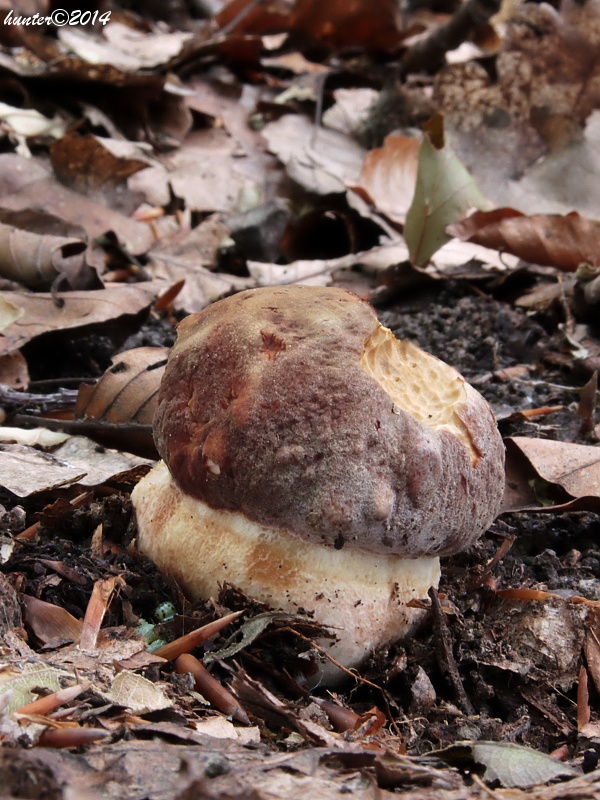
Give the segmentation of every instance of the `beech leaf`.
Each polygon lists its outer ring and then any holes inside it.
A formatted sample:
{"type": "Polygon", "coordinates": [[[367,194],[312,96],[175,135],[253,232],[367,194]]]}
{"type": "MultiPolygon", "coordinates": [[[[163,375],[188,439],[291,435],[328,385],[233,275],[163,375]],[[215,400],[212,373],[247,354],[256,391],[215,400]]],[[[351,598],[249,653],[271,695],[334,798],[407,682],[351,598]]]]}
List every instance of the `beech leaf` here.
{"type": "Polygon", "coordinates": [[[600,267],[600,221],[588,219],[575,212],[565,215],[542,214],[527,216],[511,208],[502,208],[487,212],[480,211],[463,220],[448,226],[448,232],[457,238],[509,253],[529,262],[543,266],[550,266],[572,273],[582,263],[600,267]]]}
{"type": "Polygon", "coordinates": [[[489,205],[469,173],[449,146],[444,142],[443,118],[441,114],[435,114],[424,127],[425,133],[419,151],[419,163],[414,197],[407,213],[404,234],[409,250],[412,263],[418,266],[424,266],[434,253],[451,238],[446,231],[448,225],[459,220],[472,208],[488,209],[489,205]]]}
{"type": "Polygon", "coordinates": [[[577,510],[600,511],[600,449],[596,447],[527,437],[510,437],[505,440],[507,448],[507,485],[502,510],[532,509],[539,511],[558,511],[577,510]]]}

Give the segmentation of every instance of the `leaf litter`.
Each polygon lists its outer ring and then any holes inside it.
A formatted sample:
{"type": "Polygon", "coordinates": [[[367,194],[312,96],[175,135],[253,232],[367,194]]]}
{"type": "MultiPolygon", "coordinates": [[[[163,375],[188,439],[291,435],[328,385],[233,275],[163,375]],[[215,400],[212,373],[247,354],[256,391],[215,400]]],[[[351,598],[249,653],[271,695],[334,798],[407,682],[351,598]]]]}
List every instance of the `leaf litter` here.
{"type": "Polygon", "coordinates": [[[109,25],[2,29],[0,252],[1,399],[5,442],[0,449],[0,777],[7,796],[66,798],[69,792],[117,798],[259,797],[439,797],[594,797],[598,795],[600,658],[598,616],[600,568],[597,467],[598,274],[597,252],[597,77],[600,16],[593,0],[557,9],[541,4],[491,6],[476,20],[469,3],[398,10],[395,3],[233,2],[154,9],[113,6],[109,25]],[[475,548],[444,563],[441,591],[419,601],[431,614],[416,638],[375,653],[359,674],[334,693],[305,687],[320,653],[310,642],[334,635],[303,615],[291,617],[247,598],[231,584],[210,601],[193,605],[136,550],[129,492],[155,454],[149,427],[165,355],[181,317],[244,287],[314,281],[346,286],[376,303],[383,323],[457,367],[490,401],[508,446],[507,492],[503,512],[475,548]],[[49,432],[70,436],[61,445],[49,432]]]}

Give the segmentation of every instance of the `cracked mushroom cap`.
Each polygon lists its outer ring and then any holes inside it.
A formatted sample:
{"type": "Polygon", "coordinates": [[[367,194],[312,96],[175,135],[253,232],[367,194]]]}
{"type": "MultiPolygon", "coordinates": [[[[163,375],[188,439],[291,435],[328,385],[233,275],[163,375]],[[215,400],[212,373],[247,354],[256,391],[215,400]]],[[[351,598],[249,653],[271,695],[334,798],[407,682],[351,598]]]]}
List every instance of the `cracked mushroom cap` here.
{"type": "Polygon", "coordinates": [[[182,495],[202,501],[211,509],[240,513],[245,519],[308,543],[411,558],[452,554],[467,548],[489,525],[498,511],[504,488],[504,448],[488,403],[454,369],[408,342],[401,341],[379,323],[371,306],[344,289],[294,286],[246,290],[183,320],[162,382],[155,419],[155,437],[158,449],[182,495]]]}

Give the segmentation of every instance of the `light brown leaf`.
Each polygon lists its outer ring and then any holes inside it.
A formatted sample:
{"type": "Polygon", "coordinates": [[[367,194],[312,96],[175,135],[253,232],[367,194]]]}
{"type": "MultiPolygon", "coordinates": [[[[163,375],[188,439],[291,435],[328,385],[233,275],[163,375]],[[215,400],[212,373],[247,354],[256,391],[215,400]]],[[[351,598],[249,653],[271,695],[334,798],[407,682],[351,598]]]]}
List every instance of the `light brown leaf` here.
{"type": "Polygon", "coordinates": [[[85,470],[75,467],[60,459],[32,448],[19,445],[0,445],[0,485],[20,497],[25,497],[38,492],[52,490],[74,483],[85,475],[85,470]]]}
{"type": "Polygon", "coordinates": [[[458,238],[510,253],[526,261],[571,272],[583,263],[600,266],[600,221],[585,218],[574,212],[567,215],[539,215],[527,216],[513,209],[505,208],[486,212],[477,212],[465,220],[449,225],[447,231],[458,238]]]}
{"type": "Polygon", "coordinates": [[[305,188],[318,194],[325,194],[345,191],[347,182],[356,182],[359,175],[365,152],[352,138],[336,131],[317,127],[306,117],[288,114],[280,119],[265,126],[262,132],[270,150],[285,164],[288,174],[305,188]]]}
{"type": "Polygon", "coordinates": [[[13,211],[0,209],[0,276],[20,283],[31,288],[49,286],[59,273],[65,274],[74,280],[83,267],[83,255],[87,248],[84,229],[78,229],[51,215],[31,210],[13,211]]]}
{"type": "Polygon", "coordinates": [[[156,456],[151,430],[145,431],[137,429],[138,425],[151,426],[160,385],[168,352],[168,348],[141,347],[130,350],[115,358],[114,362],[95,385],[84,384],[80,385],[75,411],[77,418],[93,421],[111,423],[110,429],[104,429],[100,424],[93,437],[110,447],[118,447],[150,457],[156,456]],[[116,424],[124,426],[122,431],[112,428],[116,424]]]}
{"type": "Polygon", "coordinates": [[[167,286],[164,282],[153,281],[131,285],[113,285],[101,290],[91,291],[77,291],[60,294],[60,299],[64,301],[60,308],[56,302],[56,297],[49,293],[30,294],[19,292],[4,292],[4,299],[23,309],[24,313],[19,319],[5,329],[3,337],[0,341],[0,355],[13,352],[41,334],[85,327],[117,319],[126,315],[135,315],[148,307],[167,286]]]}
{"type": "Polygon", "coordinates": [[[383,147],[372,150],[367,153],[363,163],[359,180],[359,186],[366,190],[379,210],[396,220],[404,222],[414,195],[418,168],[420,142],[419,138],[392,135],[385,138],[383,147]]]}
{"type": "Polygon", "coordinates": [[[55,640],[78,642],[81,635],[82,621],[77,619],[64,608],[41,600],[33,596],[21,595],[25,610],[25,620],[39,640],[44,643],[55,640]]]}
{"type": "Polygon", "coordinates": [[[35,208],[54,213],[59,209],[61,217],[68,222],[79,225],[84,228],[90,238],[96,238],[112,229],[118,238],[134,255],[146,252],[154,242],[154,238],[151,227],[145,223],[137,222],[62,185],[40,161],[29,159],[10,153],[2,153],[0,157],[0,207],[17,210],[35,208]]]}
{"type": "Polygon", "coordinates": [[[80,388],[75,411],[77,416],[84,419],[103,420],[113,423],[134,422],[151,425],[158,391],[164,370],[168,348],[156,347],[141,347],[127,351],[116,357],[114,363],[93,387],[84,383],[80,388]]]}
{"type": "Polygon", "coordinates": [[[581,510],[600,511],[600,448],[591,446],[525,437],[510,437],[506,439],[507,451],[507,488],[503,504],[503,511],[519,509],[530,509],[538,511],[554,511],[581,510]]]}
{"type": "Polygon", "coordinates": [[[84,192],[91,190],[115,186],[126,181],[129,176],[148,167],[148,163],[139,159],[119,157],[115,155],[96,137],[91,134],[82,136],[75,133],[67,133],[51,145],[50,150],[51,163],[58,178],[64,183],[84,192]]]}

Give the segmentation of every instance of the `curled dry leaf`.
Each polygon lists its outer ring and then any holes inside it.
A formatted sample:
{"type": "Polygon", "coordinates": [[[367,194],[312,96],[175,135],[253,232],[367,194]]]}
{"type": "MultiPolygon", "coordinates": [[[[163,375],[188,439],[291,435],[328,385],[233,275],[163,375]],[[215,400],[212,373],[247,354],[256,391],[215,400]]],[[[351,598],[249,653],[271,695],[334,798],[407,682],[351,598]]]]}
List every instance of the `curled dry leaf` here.
{"type": "Polygon", "coordinates": [[[11,325],[5,329],[4,336],[0,341],[0,355],[14,352],[36,337],[46,333],[63,331],[70,329],[84,328],[140,313],[149,306],[166,287],[163,281],[151,281],[132,285],[114,285],[101,290],[71,292],[58,295],[63,304],[57,305],[57,297],[49,293],[30,294],[19,292],[4,293],[3,297],[13,305],[22,309],[24,313],[11,325]]]}
{"type": "Polygon", "coordinates": [[[139,159],[118,157],[98,138],[90,134],[82,136],[75,133],[68,133],[51,145],[50,150],[51,163],[58,178],[64,183],[82,190],[101,189],[123,183],[131,175],[147,167],[148,163],[139,159]]]}
{"type": "Polygon", "coordinates": [[[21,599],[25,610],[25,621],[40,641],[46,643],[53,640],[78,642],[81,635],[82,621],[77,619],[64,608],[41,600],[33,596],[21,595],[21,599]]]}
{"type": "Polygon", "coordinates": [[[458,238],[509,253],[529,262],[570,272],[575,271],[579,265],[585,263],[600,267],[600,221],[588,219],[575,212],[562,216],[542,214],[527,216],[509,207],[486,212],[480,211],[466,219],[448,226],[447,232],[458,238]]]}
{"type": "Polygon", "coordinates": [[[393,219],[403,222],[413,199],[417,177],[420,142],[419,138],[391,135],[385,138],[383,147],[373,149],[366,154],[362,167],[358,186],[367,191],[377,208],[393,219]]]}
{"type": "Polygon", "coordinates": [[[596,447],[527,437],[510,437],[505,440],[507,447],[507,485],[502,511],[525,509],[541,511],[556,511],[579,510],[600,511],[600,448],[596,447]]]}
{"type": "Polygon", "coordinates": [[[48,287],[59,273],[65,274],[72,285],[84,266],[84,254],[87,248],[85,231],[77,226],[73,226],[50,214],[31,210],[13,211],[0,209],[0,276],[20,283],[31,288],[48,287]]]}
{"type": "Polygon", "coordinates": [[[362,147],[351,138],[337,131],[317,127],[306,117],[288,114],[264,127],[262,133],[270,150],[283,162],[290,177],[308,190],[321,195],[345,191],[347,182],[355,182],[359,175],[365,152],[362,147]]]}
{"type": "Polygon", "coordinates": [[[94,386],[84,384],[80,386],[75,410],[76,416],[82,419],[110,423],[112,429],[103,431],[101,424],[94,434],[96,438],[101,437],[108,446],[120,446],[133,452],[147,454],[151,457],[156,453],[150,429],[168,350],[168,348],[143,347],[127,351],[116,358],[113,364],[94,386]],[[122,431],[115,430],[114,424],[123,425],[122,431]],[[148,426],[148,430],[139,430],[138,425],[148,426]]]}

